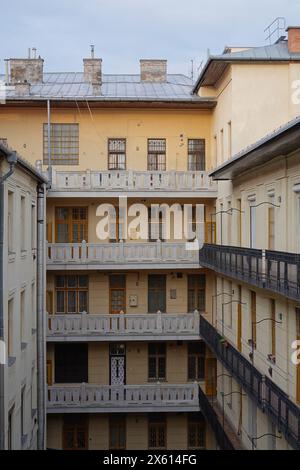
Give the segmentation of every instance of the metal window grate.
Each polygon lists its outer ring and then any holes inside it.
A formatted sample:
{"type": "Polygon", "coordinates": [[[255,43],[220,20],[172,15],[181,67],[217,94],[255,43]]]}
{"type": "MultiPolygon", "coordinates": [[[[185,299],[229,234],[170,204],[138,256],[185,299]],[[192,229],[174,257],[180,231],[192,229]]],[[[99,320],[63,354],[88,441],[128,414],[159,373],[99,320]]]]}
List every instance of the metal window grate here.
{"type": "MultiPolygon", "coordinates": [[[[52,164],[59,165],[75,165],[79,164],[79,124],[59,124],[53,123],[50,128],[51,158],[52,164]]],[[[48,125],[44,123],[43,130],[43,163],[48,165],[48,125]]]]}
{"type": "Polygon", "coordinates": [[[205,171],[205,140],[203,139],[188,139],[188,170],[191,171],[205,171]]]}
{"type": "Polygon", "coordinates": [[[126,168],[126,139],[121,139],[117,138],[119,139],[108,139],[108,169],[111,170],[125,170],[126,168]]]}
{"type": "Polygon", "coordinates": [[[148,170],[153,171],[166,171],[166,139],[148,139],[148,170]]]}

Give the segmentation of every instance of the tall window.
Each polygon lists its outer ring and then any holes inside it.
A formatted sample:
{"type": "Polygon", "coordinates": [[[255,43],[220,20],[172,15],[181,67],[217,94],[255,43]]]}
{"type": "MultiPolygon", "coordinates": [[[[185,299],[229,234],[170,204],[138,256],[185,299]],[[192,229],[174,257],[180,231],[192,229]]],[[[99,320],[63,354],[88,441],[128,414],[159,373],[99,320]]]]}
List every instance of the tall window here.
{"type": "Polygon", "coordinates": [[[188,139],[188,170],[191,171],[205,171],[205,139],[188,139]]]}
{"type": "Polygon", "coordinates": [[[108,170],[126,170],[126,139],[120,138],[115,139],[108,139],[108,170]]]}
{"type": "Polygon", "coordinates": [[[25,318],[25,290],[23,290],[20,295],[20,338],[21,342],[25,342],[26,339],[25,334],[26,323],[25,318]]]}
{"type": "Polygon", "coordinates": [[[196,309],[200,312],[205,312],[205,289],[206,281],[205,274],[199,274],[195,275],[188,275],[188,312],[194,312],[196,309]]]}
{"type": "Polygon", "coordinates": [[[228,123],[228,159],[230,159],[232,154],[232,124],[230,120],[228,123]]]}
{"type": "MultiPolygon", "coordinates": [[[[275,248],[275,207],[273,206],[269,206],[268,209],[268,249],[270,250],[274,250],[275,248]]],[[[269,202],[273,204],[274,204],[275,200],[274,196],[273,196],[269,198],[269,202]]]]}
{"type": "Polygon", "coordinates": [[[24,386],[21,391],[21,435],[24,436],[25,434],[25,398],[26,400],[25,393],[26,387],[24,386]]]}
{"type": "Polygon", "coordinates": [[[155,413],[151,416],[151,414],[148,419],[148,449],[165,449],[167,445],[166,440],[167,435],[166,420],[166,416],[155,413]]]}
{"type": "Polygon", "coordinates": [[[9,410],[8,417],[8,450],[13,450],[14,446],[13,438],[14,434],[14,406],[9,410]]]}
{"type": "Polygon", "coordinates": [[[63,449],[66,450],[72,450],[72,451],[88,449],[88,423],[87,419],[85,415],[76,414],[72,415],[64,415],[63,432],[63,449]]]}
{"type": "Polygon", "coordinates": [[[57,275],[56,278],[56,313],[61,313],[65,314],[70,313],[80,313],[84,311],[87,312],[88,310],[88,276],[84,275],[57,275]]]}
{"type": "Polygon", "coordinates": [[[274,299],[270,299],[270,305],[271,331],[271,353],[274,357],[276,353],[276,304],[274,299]]]}
{"type": "Polygon", "coordinates": [[[251,337],[254,344],[254,347],[256,347],[257,335],[256,314],[256,293],[252,291],[251,292],[251,301],[250,305],[251,311],[251,337]]]}
{"type": "Polygon", "coordinates": [[[14,351],[14,320],[13,322],[14,300],[12,299],[8,301],[8,339],[7,337],[8,342],[7,346],[8,352],[8,356],[12,358],[14,351]]]}
{"type": "Polygon", "coordinates": [[[188,343],[188,381],[197,381],[204,380],[205,374],[205,342],[197,342],[193,343],[188,343]]]}
{"type": "Polygon", "coordinates": [[[166,343],[150,343],[148,346],[148,380],[152,381],[153,380],[166,380],[166,343]]]}
{"type": "Polygon", "coordinates": [[[26,208],[26,200],[24,196],[21,196],[20,203],[20,220],[22,229],[21,238],[21,251],[27,250],[26,249],[26,244],[27,240],[26,239],[27,231],[27,227],[26,208]]]}
{"type": "Polygon", "coordinates": [[[55,383],[79,383],[88,382],[88,343],[69,344],[55,344],[55,383]]]}
{"type": "Polygon", "coordinates": [[[188,449],[206,449],[206,436],[205,421],[201,413],[196,413],[194,414],[189,414],[188,419],[188,449]]]}
{"type": "Polygon", "coordinates": [[[148,139],[148,170],[153,171],[166,171],[166,139],[148,139]]]}
{"type": "Polygon", "coordinates": [[[34,203],[31,203],[31,249],[35,249],[36,247],[36,207],[34,203]]]}
{"type": "Polygon", "coordinates": [[[7,228],[8,248],[8,252],[11,253],[14,251],[14,193],[10,191],[8,191],[8,213],[7,228]]]}
{"type": "MultiPolygon", "coordinates": [[[[51,156],[51,163],[57,165],[75,165],[79,164],[79,124],[70,124],[62,123],[64,124],[53,123],[50,128],[51,156]]],[[[43,130],[43,163],[48,166],[48,125],[44,123],[43,130]]]]}
{"type": "Polygon", "coordinates": [[[159,275],[153,274],[155,275],[148,275],[148,313],[156,313],[159,311],[166,312],[166,275],[159,275]]]}
{"type": "Polygon", "coordinates": [[[55,215],[56,227],[56,243],[81,243],[83,240],[88,241],[88,207],[57,207],[55,215]]]}
{"type": "Polygon", "coordinates": [[[122,450],[126,449],[126,417],[117,415],[115,416],[110,416],[109,421],[109,450],[117,449],[122,450]]]}
{"type": "Polygon", "coordinates": [[[250,204],[250,248],[256,248],[256,206],[255,208],[256,203],[255,199],[251,199],[253,200],[249,200],[250,204]]]}

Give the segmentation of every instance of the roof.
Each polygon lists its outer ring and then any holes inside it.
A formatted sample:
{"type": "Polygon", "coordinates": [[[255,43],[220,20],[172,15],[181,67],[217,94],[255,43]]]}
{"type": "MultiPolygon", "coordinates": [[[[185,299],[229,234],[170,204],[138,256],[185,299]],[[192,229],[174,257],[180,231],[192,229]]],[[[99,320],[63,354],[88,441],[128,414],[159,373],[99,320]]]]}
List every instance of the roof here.
{"type": "Polygon", "coordinates": [[[267,135],[253,144],[249,146],[237,154],[232,158],[218,167],[209,175],[215,180],[232,180],[243,172],[256,168],[260,165],[267,163],[279,156],[286,155],[300,148],[300,116],[299,116],[267,135]]]}
{"type": "MultiPolygon", "coordinates": [[[[16,164],[23,168],[25,171],[30,173],[34,178],[40,182],[44,183],[48,182],[47,178],[42,174],[31,164],[26,160],[16,153],[17,158],[17,162],[16,164]]],[[[0,142],[0,157],[6,158],[7,157],[14,151],[5,145],[0,142]]]]}
{"type": "MultiPolygon", "coordinates": [[[[101,94],[95,95],[92,84],[85,82],[83,73],[70,72],[72,73],[44,73],[43,83],[33,84],[30,87],[30,94],[21,97],[13,90],[7,90],[6,100],[11,100],[33,100],[38,99],[75,100],[83,100],[112,101],[116,100],[131,101],[145,101],[149,100],[154,101],[177,101],[201,103],[210,101],[214,104],[214,100],[204,99],[192,94],[193,86],[193,81],[188,77],[184,75],[167,74],[167,82],[141,82],[140,75],[110,75],[104,74],[102,77],[101,94]]],[[[0,74],[0,80],[5,81],[5,76],[0,74]]]]}
{"type": "Polygon", "coordinates": [[[281,62],[300,61],[300,53],[290,53],[288,49],[288,43],[285,39],[272,45],[259,47],[252,47],[242,51],[234,52],[226,52],[220,55],[210,56],[207,61],[193,89],[193,92],[197,92],[200,86],[212,86],[216,83],[230,63],[239,62],[281,62]]]}

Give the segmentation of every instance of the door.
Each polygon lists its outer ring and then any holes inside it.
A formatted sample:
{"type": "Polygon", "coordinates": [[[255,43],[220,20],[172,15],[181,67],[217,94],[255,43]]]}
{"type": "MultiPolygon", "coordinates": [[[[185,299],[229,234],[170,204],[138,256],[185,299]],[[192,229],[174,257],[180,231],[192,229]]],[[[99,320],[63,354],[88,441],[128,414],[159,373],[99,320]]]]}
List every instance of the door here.
{"type": "Polygon", "coordinates": [[[156,313],[160,311],[164,313],[166,312],[166,275],[148,275],[148,313],[156,313]]]}
{"type": "Polygon", "coordinates": [[[250,205],[250,248],[256,248],[256,212],[255,201],[253,201],[250,205]]]}
{"type": "Polygon", "coordinates": [[[110,310],[110,314],[120,314],[121,311],[125,313],[126,309],[126,275],[109,275],[109,288],[110,310]]]}
{"type": "Polygon", "coordinates": [[[111,416],[109,419],[109,450],[126,450],[126,417],[118,415],[116,416],[111,416]]]}
{"type": "Polygon", "coordinates": [[[214,358],[206,358],[205,363],[205,392],[207,396],[212,396],[216,395],[217,372],[217,368],[216,359],[214,358]]]}
{"type": "MultiPolygon", "coordinates": [[[[237,346],[239,351],[241,352],[242,348],[242,307],[241,303],[239,303],[237,305],[237,346]]],[[[241,302],[241,286],[238,286],[238,298],[239,302],[241,302]]]]}
{"type": "Polygon", "coordinates": [[[121,344],[110,344],[109,350],[110,354],[109,361],[110,359],[110,385],[125,385],[125,374],[126,358],[126,354],[125,345],[121,344]]]}

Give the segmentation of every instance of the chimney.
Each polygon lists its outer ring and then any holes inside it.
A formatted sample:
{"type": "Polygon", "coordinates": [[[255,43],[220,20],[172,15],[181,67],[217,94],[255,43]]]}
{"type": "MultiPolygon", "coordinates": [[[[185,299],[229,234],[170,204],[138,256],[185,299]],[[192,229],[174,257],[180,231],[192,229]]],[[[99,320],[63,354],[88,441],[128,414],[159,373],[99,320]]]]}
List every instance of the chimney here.
{"type": "Polygon", "coordinates": [[[84,81],[93,84],[98,89],[102,82],[102,59],[94,57],[94,45],[90,45],[91,51],[91,57],[89,58],[83,59],[84,75],[84,81]]]}
{"type": "Polygon", "coordinates": [[[34,58],[31,57],[29,48],[28,59],[9,59],[10,71],[10,84],[23,83],[27,82],[30,84],[43,83],[43,68],[44,60],[40,57],[36,58],[36,50],[34,47],[34,58]]]}
{"type": "Polygon", "coordinates": [[[288,49],[290,53],[300,53],[300,26],[291,26],[287,28],[288,36],[288,49]]]}
{"type": "Polygon", "coordinates": [[[19,96],[26,96],[30,95],[30,85],[28,82],[24,81],[25,82],[18,82],[14,83],[14,90],[16,95],[19,96]]]}
{"type": "Polygon", "coordinates": [[[167,60],[141,59],[140,62],[140,78],[142,82],[167,82],[167,60]]]}

